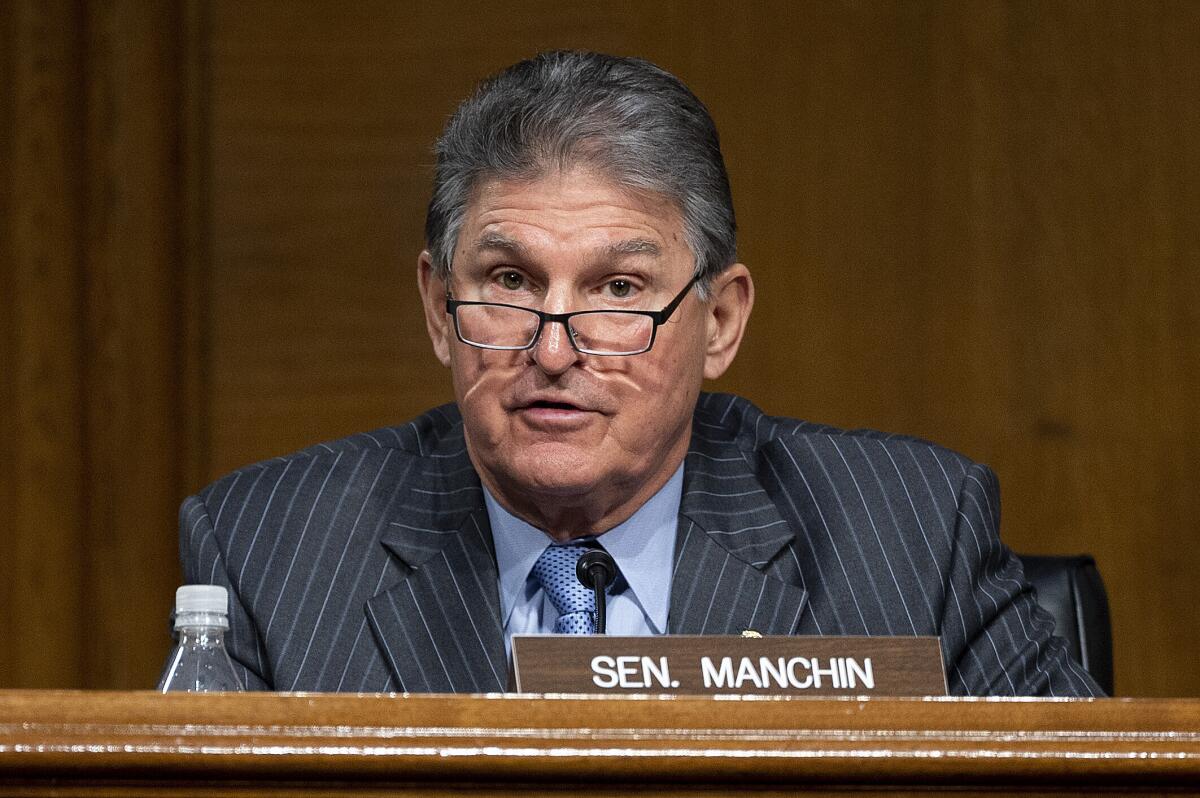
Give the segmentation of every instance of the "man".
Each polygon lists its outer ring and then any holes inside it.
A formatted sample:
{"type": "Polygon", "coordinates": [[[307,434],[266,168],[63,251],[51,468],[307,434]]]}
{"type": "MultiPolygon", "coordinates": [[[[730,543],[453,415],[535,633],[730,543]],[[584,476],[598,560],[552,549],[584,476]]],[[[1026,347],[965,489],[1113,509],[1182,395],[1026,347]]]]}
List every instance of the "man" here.
{"type": "Polygon", "coordinates": [[[359,691],[497,691],[507,684],[510,635],[538,631],[592,632],[590,608],[571,604],[573,562],[589,546],[607,548],[620,570],[609,603],[609,633],[940,635],[952,693],[1094,695],[1097,686],[1067,655],[997,534],[998,502],[995,478],[988,469],[926,442],[769,417],[741,398],[700,394],[702,379],[720,377],[737,353],[755,295],[750,273],[736,258],[732,202],[715,128],[704,106],[675,77],[641,60],[559,51],[515,65],[486,83],[456,111],[441,139],[418,281],[434,353],[450,370],[457,401],[399,427],[368,433],[241,469],[188,500],[182,508],[181,545],[187,580],[228,585],[231,593],[231,651],[251,689],[359,691]]]}

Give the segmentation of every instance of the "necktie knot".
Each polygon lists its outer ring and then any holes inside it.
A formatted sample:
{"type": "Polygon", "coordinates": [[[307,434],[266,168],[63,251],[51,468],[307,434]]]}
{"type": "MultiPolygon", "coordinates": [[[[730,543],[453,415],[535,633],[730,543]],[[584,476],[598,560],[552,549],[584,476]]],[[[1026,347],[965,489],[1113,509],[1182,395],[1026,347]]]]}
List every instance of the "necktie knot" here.
{"type": "Polygon", "coordinates": [[[531,573],[538,581],[559,614],[554,626],[554,632],[561,634],[593,634],[595,630],[595,602],[593,593],[580,582],[576,574],[576,566],[579,559],[590,547],[582,542],[563,545],[549,545],[539,557],[531,573]]]}

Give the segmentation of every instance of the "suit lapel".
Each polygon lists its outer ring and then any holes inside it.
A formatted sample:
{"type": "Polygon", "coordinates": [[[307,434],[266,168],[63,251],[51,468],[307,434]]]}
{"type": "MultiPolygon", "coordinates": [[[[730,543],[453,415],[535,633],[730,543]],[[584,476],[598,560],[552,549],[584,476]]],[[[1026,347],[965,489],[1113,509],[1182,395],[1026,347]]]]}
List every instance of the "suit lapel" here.
{"type": "MultiPolygon", "coordinates": [[[[370,627],[401,690],[420,692],[491,692],[505,689],[507,662],[499,612],[498,578],[491,532],[480,484],[467,455],[460,425],[455,425],[428,451],[423,451],[408,490],[409,500],[394,509],[379,543],[395,565],[394,577],[365,606],[370,627]]],[[[686,465],[678,529],[668,632],[675,634],[737,634],[750,628],[763,634],[786,635],[795,633],[807,599],[806,590],[780,577],[787,569],[775,568],[795,536],[740,447],[719,425],[706,424],[698,413],[686,465]]]]}
{"type": "Polygon", "coordinates": [[[669,631],[675,634],[736,634],[749,629],[765,635],[790,635],[796,632],[808,595],[803,588],[777,578],[771,563],[793,542],[794,534],[737,444],[717,426],[704,424],[698,415],[685,467],[685,477],[677,536],[669,631]]]}
{"type": "Polygon", "coordinates": [[[395,513],[380,541],[396,564],[396,579],[366,603],[366,611],[371,628],[388,664],[403,691],[426,692],[493,692],[503,690],[507,679],[507,662],[500,621],[494,545],[478,479],[469,463],[459,427],[457,435],[441,441],[429,457],[423,457],[409,493],[411,499],[395,513]]]}

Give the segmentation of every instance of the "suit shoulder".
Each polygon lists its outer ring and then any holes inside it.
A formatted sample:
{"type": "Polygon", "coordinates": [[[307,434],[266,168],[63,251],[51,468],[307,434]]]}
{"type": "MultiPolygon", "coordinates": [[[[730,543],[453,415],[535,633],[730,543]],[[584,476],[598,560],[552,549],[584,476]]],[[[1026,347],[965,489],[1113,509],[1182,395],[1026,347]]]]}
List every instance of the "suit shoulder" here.
{"type": "Polygon", "coordinates": [[[437,407],[401,425],[385,427],[315,444],[289,454],[266,459],[243,466],[223,476],[207,486],[196,495],[206,502],[208,497],[233,483],[256,478],[266,472],[295,468],[300,463],[318,465],[323,461],[336,460],[348,454],[402,454],[415,457],[431,456],[435,451],[448,448],[463,448],[461,417],[456,405],[451,403],[437,407]]]}
{"type": "Polygon", "coordinates": [[[789,449],[796,446],[835,447],[840,443],[869,445],[873,449],[898,452],[914,450],[941,460],[951,461],[964,469],[974,462],[959,453],[922,438],[870,429],[849,429],[793,418],[768,415],[749,400],[731,394],[703,393],[699,400],[694,420],[697,435],[733,442],[746,454],[756,453],[768,445],[780,443],[789,449]]]}

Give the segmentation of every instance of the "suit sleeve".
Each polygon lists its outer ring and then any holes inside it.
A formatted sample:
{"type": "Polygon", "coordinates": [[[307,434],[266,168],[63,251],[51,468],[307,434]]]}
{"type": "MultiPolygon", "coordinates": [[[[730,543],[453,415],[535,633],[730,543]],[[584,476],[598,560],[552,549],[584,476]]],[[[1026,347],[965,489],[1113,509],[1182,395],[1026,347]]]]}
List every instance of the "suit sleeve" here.
{"type": "Polygon", "coordinates": [[[1103,691],[1079,664],[1068,654],[1066,641],[1053,635],[1054,621],[1048,613],[1036,604],[1032,587],[1025,581],[1020,562],[999,540],[999,493],[997,479],[990,469],[974,463],[966,471],[959,492],[953,547],[945,592],[946,599],[942,639],[950,694],[1033,696],[1104,696],[1103,691]]]}
{"type": "Polygon", "coordinates": [[[186,584],[209,584],[225,586],[229,593],[229,614],[230,628],[226,636],[226,645],[246,690],[257,691],[274,689],[265,675],[265,659],[257,629],[230,577],[204,499],[198,496],[187,498],[180,509],[180,555],[186,584]]]}

